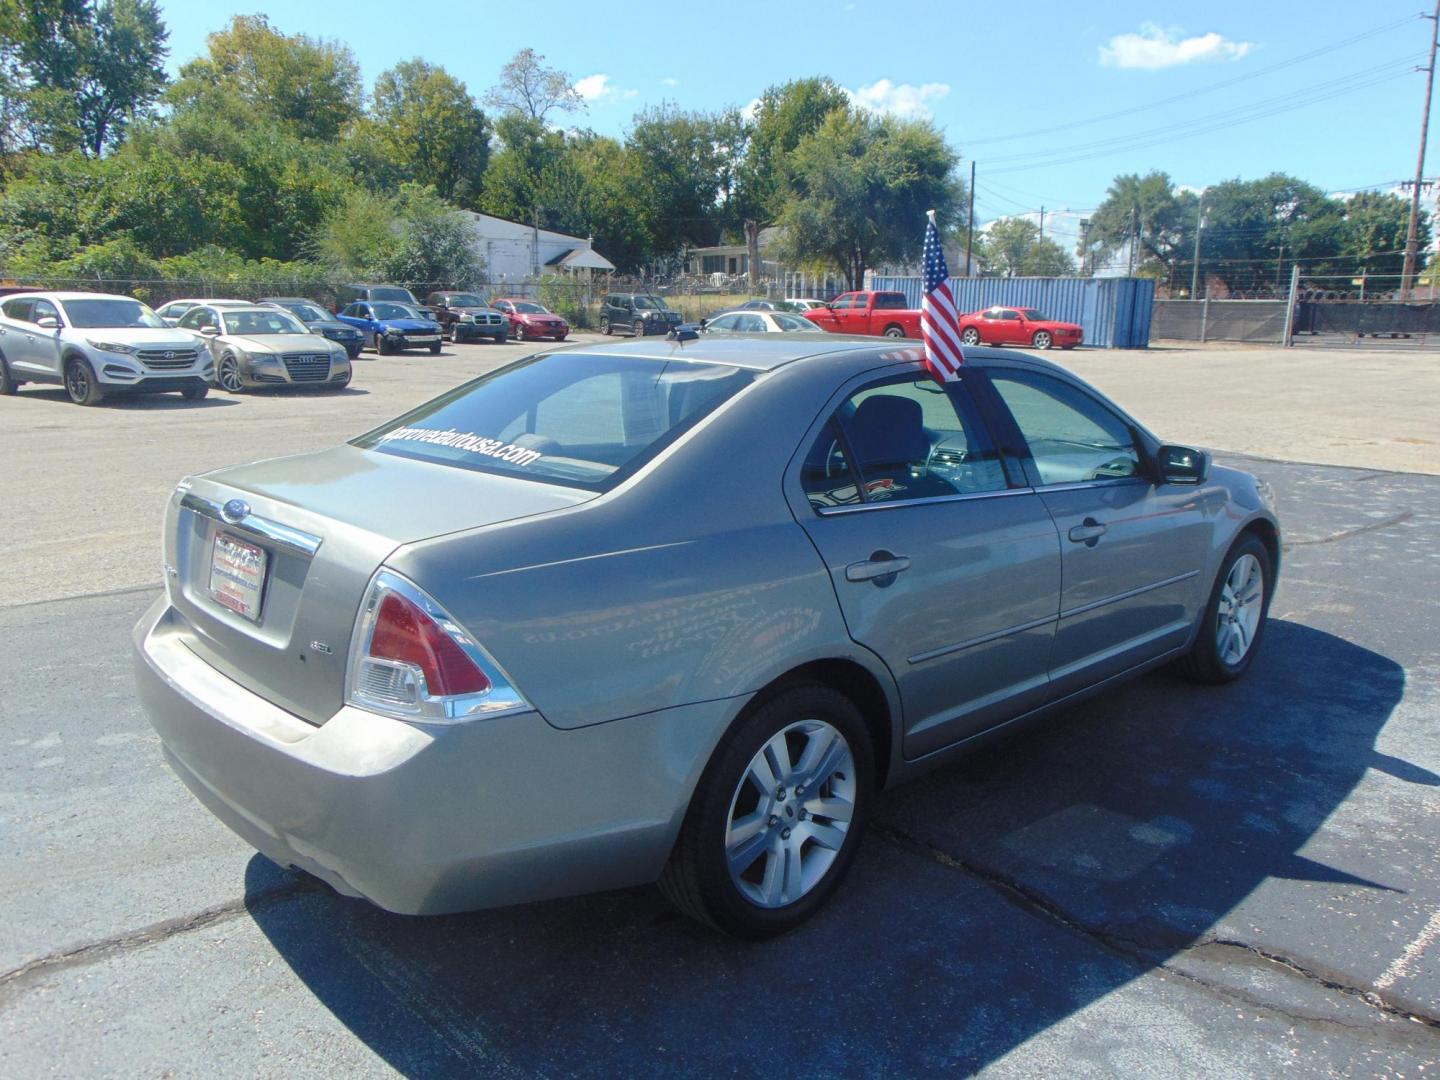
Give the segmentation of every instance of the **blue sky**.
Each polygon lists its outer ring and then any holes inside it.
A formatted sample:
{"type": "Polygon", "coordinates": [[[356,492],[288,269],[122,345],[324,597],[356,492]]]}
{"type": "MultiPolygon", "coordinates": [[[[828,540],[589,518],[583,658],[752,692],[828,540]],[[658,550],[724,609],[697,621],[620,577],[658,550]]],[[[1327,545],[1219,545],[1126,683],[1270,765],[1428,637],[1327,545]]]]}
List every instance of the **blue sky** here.
{"type": "MultiPolygon", "coordinates": [[[[1071,239],[1075,219],[1102,200],[1113,175],[1164,168],[1176,182],[1200,188],[1220,180],[1285,171],[1337,192],[1413,177],[1423,91],[1430,24],[1416,17],[1423,0],[1212,0],[1207,4],[1033,2],[1012,7],[961,1],[842,0],[838,2],[693,4],[493,3],[396,4],[393,0],[291,0],[266,12],[279,30],[341,40],[354,51],[367,83],[393,63],[418,55],[463,79],[478,100],[513,53],[528,45],[574,77],[590,104],[579,125],[622,136],[638,109],[669,100],[688,110],[744,106],[769,85],[808,75],[828,74],[870,108],[933,119],[965,159],[976,159],[978,220],[1046,208],[1057,239],[1071,239]]],[[[206,34],[254,6],[219,2],[162,4],[171,35],[171,69],[204,50],[206,34]]],[[[1426,175],[1440,175],[1439,145],[1431,147],[1426,175]]]]}

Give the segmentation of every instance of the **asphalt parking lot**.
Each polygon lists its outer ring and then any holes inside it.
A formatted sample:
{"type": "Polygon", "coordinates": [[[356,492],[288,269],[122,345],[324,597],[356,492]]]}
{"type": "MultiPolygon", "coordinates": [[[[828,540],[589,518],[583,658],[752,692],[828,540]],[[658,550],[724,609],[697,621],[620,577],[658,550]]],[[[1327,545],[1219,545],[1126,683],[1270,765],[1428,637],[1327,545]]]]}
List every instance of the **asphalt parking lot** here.
{"type": "Polygon", "coordinates": [[[1254,470],[1274,486],[1288,546],[1264,651],[1247,680],[1216,690],[1155,674],[884,796],[849,885],[815,922],[779,941],[751,946],[716,937],[674,914],[651,888],[432,920],[392,917],[258,857],[199,806],[168,771],[132,691],[128,630],[157,593],[159,508],[180,476],[240,460],[306,450],[352,435],[524,350],[477,345],[361,363],[352,390],[311,399],[298,393],[76,408],[48,389],[0,400],[0,540],[9,579],[0,593],[5,754],[0,769],[0,1075],[46,1075],[893,1075],[982,1070],[993,1076],[1425,1075],[1440,1064],[1440,489],[1421,412],[1385,429],[1418,455],[1407,473],[1357,467],[1347,432],[1379,429],[1391,393],[1429,394],[1435,376],[1388,371],[1374,397],[1349,390],[1332,354],[1314,358],[1297,405],[1238,393],[1251,369],[1277,384],[1299,381],[1296,369],[1268,370],[1252,351],[1214,352],[1203,378],[1171,354],[1079,353],[1064,359],[1167,434],[1217,448],[1221,461],[1254,470]]]}

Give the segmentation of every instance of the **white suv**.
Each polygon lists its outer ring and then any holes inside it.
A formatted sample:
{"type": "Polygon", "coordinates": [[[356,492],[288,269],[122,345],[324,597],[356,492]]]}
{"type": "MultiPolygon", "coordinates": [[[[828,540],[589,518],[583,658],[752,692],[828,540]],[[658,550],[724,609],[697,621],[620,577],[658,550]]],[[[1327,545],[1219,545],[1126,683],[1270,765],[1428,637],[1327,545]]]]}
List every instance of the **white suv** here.
{"type": "Polygon", "coordinates": [[[111,394],[178,391],[188,400],[204,399],[214,375],[214,361],[207,349],[200,348],[191,333],[169,328],[144,304],[130,297],[85,292],[33,292],[11,295],[0,302],[0,393],[11,394],[24,382],[62,384],[76,404],[95,405],[111,394]]]}

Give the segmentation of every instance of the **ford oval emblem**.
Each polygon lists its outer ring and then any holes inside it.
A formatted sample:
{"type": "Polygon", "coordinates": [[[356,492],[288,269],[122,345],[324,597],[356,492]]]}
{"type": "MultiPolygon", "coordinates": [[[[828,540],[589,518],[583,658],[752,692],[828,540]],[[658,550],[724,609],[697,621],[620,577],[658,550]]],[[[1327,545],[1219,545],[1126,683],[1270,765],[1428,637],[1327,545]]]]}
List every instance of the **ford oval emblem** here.
{"type": "Polygon", "coordinates": [[[221,510],[221,516],[229,523],[238,523],[250,514],[251,509],[248,503],[241,499],[232,499],[225,503],[221,510]]]}

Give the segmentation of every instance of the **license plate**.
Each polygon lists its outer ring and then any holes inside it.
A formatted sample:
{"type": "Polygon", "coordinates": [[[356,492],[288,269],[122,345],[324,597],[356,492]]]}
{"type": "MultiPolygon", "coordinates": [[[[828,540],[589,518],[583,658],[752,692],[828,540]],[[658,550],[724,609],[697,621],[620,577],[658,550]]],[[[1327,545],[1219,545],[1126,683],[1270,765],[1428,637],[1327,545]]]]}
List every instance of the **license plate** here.
{"type": "Polygon", "coordinates": [[[209,587],[212,598],[222,605],[253,621],[260,619],[268,557],[268,553],[262,548],[242,541],[227,533],[217,532],[214,539],[209,587]]]}
{"type": "Polygon", "coordinates": [[[437,336],[410,336],[405,339],[410,343],[433,343],[442,340],[437,336]]]}

